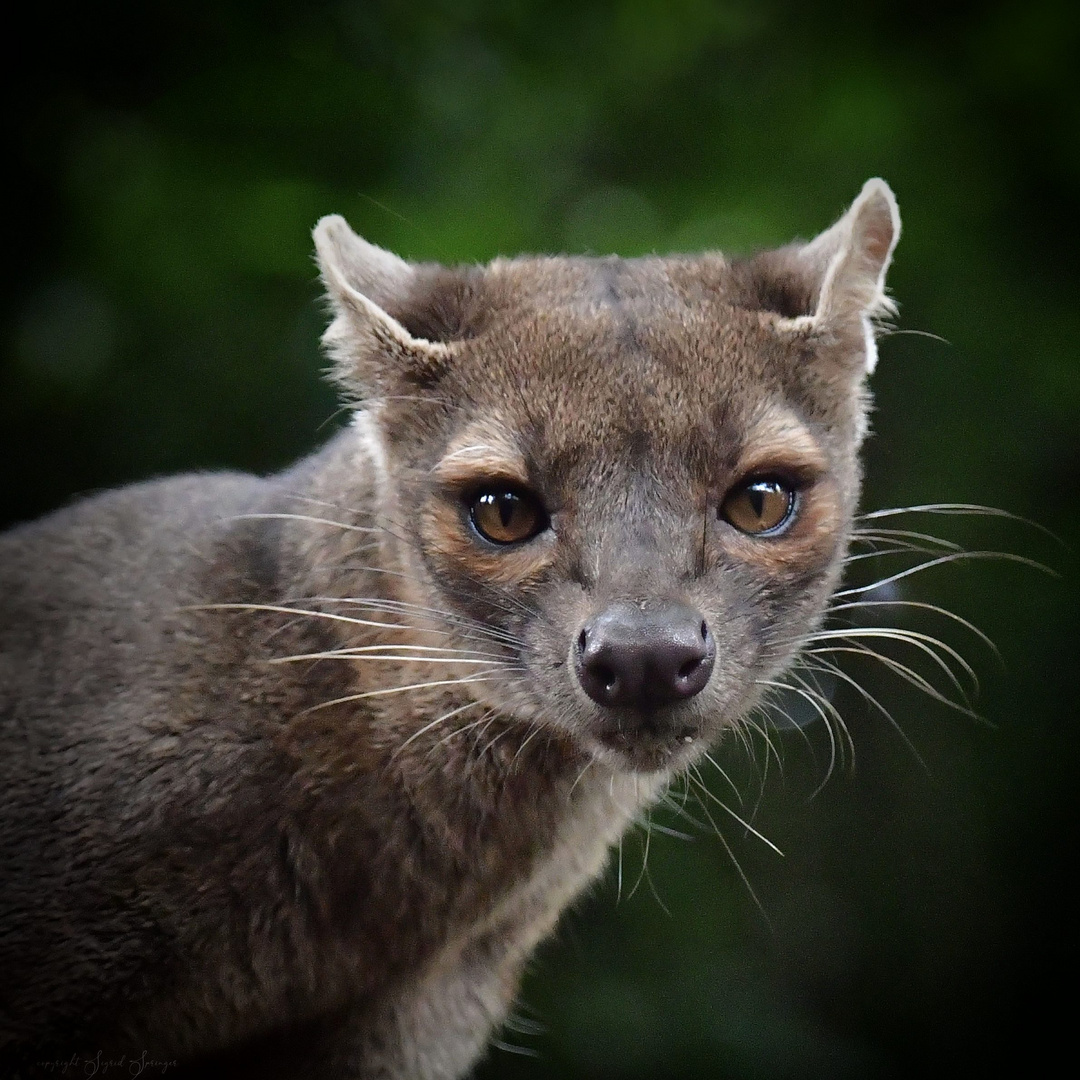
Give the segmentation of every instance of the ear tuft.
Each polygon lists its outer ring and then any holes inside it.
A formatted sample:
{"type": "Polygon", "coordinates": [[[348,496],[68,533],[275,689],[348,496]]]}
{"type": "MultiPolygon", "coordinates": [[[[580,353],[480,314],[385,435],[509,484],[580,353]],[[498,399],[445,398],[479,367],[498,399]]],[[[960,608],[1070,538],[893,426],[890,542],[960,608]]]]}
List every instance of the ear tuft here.
{"type": "Polygon", "coordinates": [[[415,268],[397,256],[365,241],[354,233],[342,217],[331,215],[321,218],[313,232],[319,269],[336,317],[323,336],[323,342],[334,363],[334,378],[352,393],[359,392],[362,397],[377,394],[397,375],[426,382],[442,367],[450,352],[448,345],[414,337],[381,305],[406,299],[415,277],[415,268]]]}

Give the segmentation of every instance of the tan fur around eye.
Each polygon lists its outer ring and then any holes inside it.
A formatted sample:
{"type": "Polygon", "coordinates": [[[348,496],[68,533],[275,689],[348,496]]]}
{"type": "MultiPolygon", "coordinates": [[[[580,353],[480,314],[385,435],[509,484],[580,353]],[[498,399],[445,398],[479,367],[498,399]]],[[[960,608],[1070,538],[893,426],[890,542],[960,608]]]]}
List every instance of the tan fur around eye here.
{"type": "Polygon", "coordinates": [[[500,479],[528,485],[528,474],[524,457],[499,418],[493,416],[484,421],[472,424],[454,438],[432,471],[439,480],[448,485],[461,488],[471,484],[500,479]]]}
{"type": "Polygon", "coordinates": [[[449,561],[460,571],[473,578],[507,586],[517,586],[536,577],[550,566],[554,550],[554,535],[549,531],[541,533],[526,544],[486,551],[473,534],[462,507],[451,497],[435,499],[424,515],[422,526],[424,545],[439,561],[449,561]]]}
{"type": "Polygon", "coordinates": [[[791,473],[801,477],[817,477],[827,472],[829,463],[823,448],[806,425],[788,408],[771,403],[761,411],[749,428],[737,465],[737,471],[740,476],[762,475],[772,472],[791,473]]]}
{"type": "MultiPolygon", "coordinates": [[[[840,542],[844,515],[841,495],[836,479],[831,473],[826,452],[807,425],[788,407],[772,403],[763,408],[750,426],[735,468],[736,481],[729,494],[736,492],[739,485],[756,476],[767,477],[771,474],[798,480],[798,491],[793,519],[765,544],[755,528],[742,528],[736,520],[737,529],[725,530],[722,541],[729,554],[778,578],[803,573],[808,567],[830,560],[840,542]]],[[[716,509],[728,520],[722,505],[716,509]]]]}

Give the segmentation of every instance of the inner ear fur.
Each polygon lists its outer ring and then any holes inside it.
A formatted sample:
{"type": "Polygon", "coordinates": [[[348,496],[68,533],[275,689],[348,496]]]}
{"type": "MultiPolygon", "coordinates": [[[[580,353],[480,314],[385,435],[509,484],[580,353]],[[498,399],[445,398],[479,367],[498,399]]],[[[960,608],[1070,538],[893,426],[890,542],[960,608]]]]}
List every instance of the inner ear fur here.
{"type": "Polygon", "coordinates": [[[335,317],[323,336],[323,344],[333,362],[333,375],[348,391],[362,398],[382,395],[388,384],[401,378],[416,382],[433,381],[451,355],[451,345],[412,335],[385,307],[402,307],[415,284],[416,267],[356,235],[341,216],[331,215],[321,218],[313,232],[320,274],[335,317]]]}
{"type": "Polygon", "coordinates": [[[752,300],[760,310],[774,314],[778,330],[816,331],[842,339],[855,332],[863,350],[865,371],[873,371],[877,358],[874,334],[877,321],[895,313],[895,305],[885,292],[885,278],[900,232],[900,219],[896,199],[886,181],[876,178],[867,181],[856,200],[836,223],[808,243],[767,252],[749,261],[752,300]]]}
{"type": "Polygon", "coordinates": [[[885,181],[876,178],[868,180],[847,212],[830,228],[799,250],[799,259],[820,277],[821,283],[813,318],[822,323],[848,320],[863,317],[874,318],[893,313],[895,308],[885,292],[885,276],[900,234],[900,218],[895,196],[885,181]]]}

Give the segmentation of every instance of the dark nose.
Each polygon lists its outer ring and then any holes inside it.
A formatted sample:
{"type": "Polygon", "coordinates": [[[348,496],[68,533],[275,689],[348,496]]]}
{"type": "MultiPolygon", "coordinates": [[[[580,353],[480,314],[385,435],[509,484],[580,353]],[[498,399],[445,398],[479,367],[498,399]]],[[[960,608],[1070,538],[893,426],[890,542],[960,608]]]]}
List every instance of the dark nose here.
{"type": "Polygon", "coordinates": [[[715,657],[715,642],[702,615],[690,606],[670,604],[644,610],[635,605],[621,602],[612,605],[587,622],[580,632],[575,649],[576,672],[581,685],[590,698],[603,706],[627,706],[648,710],[695,696],[708,683],[715,657]]]}

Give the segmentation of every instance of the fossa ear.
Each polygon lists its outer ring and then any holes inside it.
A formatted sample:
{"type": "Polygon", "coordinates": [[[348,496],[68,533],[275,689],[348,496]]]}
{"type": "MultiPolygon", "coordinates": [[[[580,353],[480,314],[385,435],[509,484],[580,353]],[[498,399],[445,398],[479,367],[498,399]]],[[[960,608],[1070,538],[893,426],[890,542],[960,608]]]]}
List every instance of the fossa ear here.
{"type": "Polygon", "coordinates": [[[856,324],[861,327],[865,346],[865,369],[873,372],[877,359],[874,330],[876,320],[895,313],[895,305],[885,292],[885,276],[900,234],[900,218],[896,200],[888,184],[883,179],[875,178],[867,181],[848,211],[832,226],[797,251],[797,259],[809,272],[812,280],[819,282],[813,313],[797,320],[805,326],[826,331],[856,324]]]}
{"type": "Polygon", "coordinates": [[[405,301],[415,278],[415,267],[397,256],[358,237],[340,215],[330,215],[320,219],[313,232],[320,272],[335,317],[321,339],[334,364],[334,376],[347,390],[362,397],[381,396],[389,384],[402,378],[419,382],[430,380],[452,355],[450,345],[415,337],[381,305],[405,301]]]}

